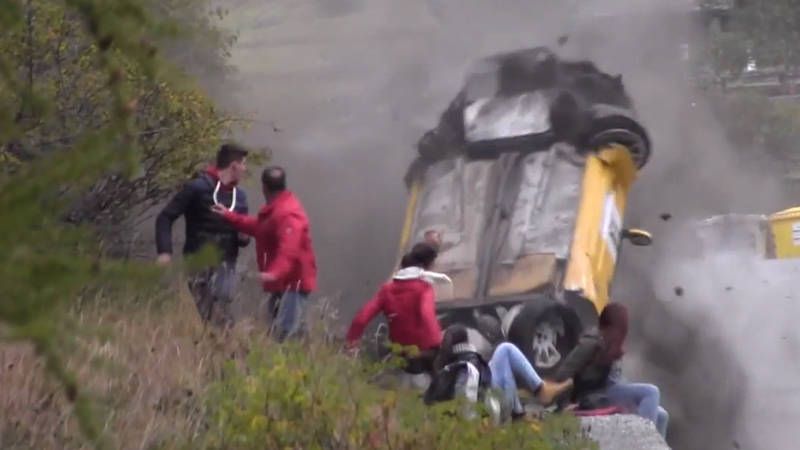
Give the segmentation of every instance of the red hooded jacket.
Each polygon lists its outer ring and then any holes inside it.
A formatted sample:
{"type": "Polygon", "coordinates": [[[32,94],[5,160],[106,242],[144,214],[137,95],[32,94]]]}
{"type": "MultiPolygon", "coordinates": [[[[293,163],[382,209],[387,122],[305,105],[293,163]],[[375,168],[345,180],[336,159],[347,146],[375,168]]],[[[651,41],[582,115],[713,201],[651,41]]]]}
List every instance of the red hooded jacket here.
{"type": "Polygon", "coordinates": [[[268,292],[280,292],[291,290],[309,293],[316,289],[317,268],[312,243],[309,221],[302,205],[297,197],[289,191],[284,191],[262,207],[257,216],[249,216],[228,212],[224,216],[238,231],[255,237],[257,262],[260,272],[267,272],[276,276],[276,281],[263,284],[264,290],[268,292]]]}
{"type": "Polygon", "coordinates": [[[384,284],[373,298],[357,313],[352,322],[347,335],[347,343],[352,346],[360,339],[367,325],[381,311],[388,319],[390,341],[405,346],[416,346],[422,351],[440,346],[442,338],[442,331],[435,312],[435,294],[432,285],[421,277],[421,269],[413,267],[399,271],[393,280],[384,284]],[[416,270],[420,272],[416,277],[412,272],[416,270]]]}

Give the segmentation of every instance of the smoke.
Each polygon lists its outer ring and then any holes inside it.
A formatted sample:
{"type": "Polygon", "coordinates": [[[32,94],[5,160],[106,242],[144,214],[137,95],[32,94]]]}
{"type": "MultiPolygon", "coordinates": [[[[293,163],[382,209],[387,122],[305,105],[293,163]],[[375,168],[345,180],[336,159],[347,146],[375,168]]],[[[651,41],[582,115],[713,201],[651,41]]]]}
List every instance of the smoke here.
{"type": "Polygon", "coordinates": [[[593,59],[605,72],[620,73],[654,144],[654,156],[635,186],[627,219],[630,225],[651,229],[657,239],[653,248],[625,248],[613,296],[631,307],[634,319],[628,372],[634,378],[657,381],[673,417],[670,441],[675,448],[779,448],[786,441],[773,441],[774,446],[752,444],[756,431],[767,424],[780,425],[774,415],[756,414],[765,391],[761,387],[799,348],[786,319],[775,321],[787,306],[777,278],[771,289],[755,278],[771,279],[770,268],[752,257],[699,259],[685,256],[692,229],[680,226],[699,218],[730,212],[770,212],[785,207],[786,193],[762,166],[736,154],[702,96],[691,90],[680,44],[693,35],[688,2],[639,1],[475,0],[285,0],[241,3],[232,10],[231,23],[241,32],[234,58],[240,74],[238,89],[229,94],[259,120],[244,138],[251,144],[271,146],[276,162],[287,167],[290,187],[300,195],[310,213],[321,272],[322,292],[339,298],[343,317],[348,317],[381,283],[392,268],[404,212],[405,190],[401,179],[414,154],[415,141],[433,124],[460,87],[467,65],[490,53],[539,45],[554,46],[560,36],[569,36],[561,52],[570,57],[593,59]],[[762,324],[752,331],[742,331],[761,321],[777,325],[773,331],[762,324]],[[597,16],[627,14],[622,21],[597,16]]]}

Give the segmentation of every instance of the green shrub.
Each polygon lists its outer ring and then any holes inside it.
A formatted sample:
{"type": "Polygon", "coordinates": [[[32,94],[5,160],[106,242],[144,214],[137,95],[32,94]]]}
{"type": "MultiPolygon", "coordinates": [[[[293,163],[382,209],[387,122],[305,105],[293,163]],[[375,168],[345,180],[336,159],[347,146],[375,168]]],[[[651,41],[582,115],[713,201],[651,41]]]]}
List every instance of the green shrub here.
{"type": "Polygon", "coordinates": [[[452,402],[430,407],[424,406],[418,392],[381,390],[368,382],[376,368],[372,365],[343,356],[329,345],[295,344],[252,351],[243,363],[229,362],[220,379],[212,384],[207,396],[208,431],[187,444],[187,448],[227,449],[366,449],[375,448],[404,449],[483,449],[487,448],[588,449],[596,447],[582,436],[577,419],[564,416],[553,416],[539,423],[522,423],[497,427],[487,418],[469,422],[458,414],[459,406],[452,402]]]}

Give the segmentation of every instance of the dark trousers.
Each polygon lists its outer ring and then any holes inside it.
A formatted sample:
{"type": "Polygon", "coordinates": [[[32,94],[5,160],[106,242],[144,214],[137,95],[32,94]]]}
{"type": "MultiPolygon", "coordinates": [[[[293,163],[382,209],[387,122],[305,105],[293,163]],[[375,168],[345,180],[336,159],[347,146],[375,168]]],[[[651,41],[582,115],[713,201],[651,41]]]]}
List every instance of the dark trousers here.
{"type": "Polygon", "coordinates": [[[189,289],[192,295],[199,314],[204,323],[208,323],[223,328],[232,326],[234,322],[231,310],[231,306],[235,290],[235,269],[234,264],[225,262],[218,266],[202,270],[190,276],[188,283],[189,289]]]}

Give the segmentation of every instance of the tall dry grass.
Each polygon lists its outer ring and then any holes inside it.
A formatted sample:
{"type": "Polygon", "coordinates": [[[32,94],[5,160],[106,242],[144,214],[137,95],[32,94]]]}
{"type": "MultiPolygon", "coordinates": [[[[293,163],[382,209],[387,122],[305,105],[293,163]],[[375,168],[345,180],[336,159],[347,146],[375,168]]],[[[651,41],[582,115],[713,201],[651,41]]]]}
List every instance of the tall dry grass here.
{"type": "MultiPolygon", "coordinates": [[[[203,399],[208,383],[218,378],[226,361],[242,359],[252,345],[268,345],[262,328],[249,321],[240,322],[228,336],[221,336],[218,331],[205,328],[200,321],[188,292],[180,290],[178,300],[160,304],[153,302],[130,307],[98,300],[74,313],[77,333],[64,341],[64,352],[69,355],[69,366],[93,401],[95,416],[100,422],[110,448],[129,449],[147,449],[157,447],[171,447],[178,436],[182,440],[202,432],[204,425],[203,399]]],[[[71,407],[58,386],[49,380],[29,345],[1,344],[0,353],[0,449],[82,449],[86,446],[71,415],[71,407]]]]}

